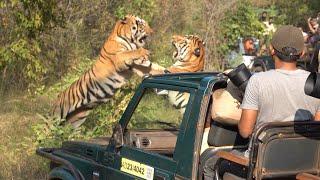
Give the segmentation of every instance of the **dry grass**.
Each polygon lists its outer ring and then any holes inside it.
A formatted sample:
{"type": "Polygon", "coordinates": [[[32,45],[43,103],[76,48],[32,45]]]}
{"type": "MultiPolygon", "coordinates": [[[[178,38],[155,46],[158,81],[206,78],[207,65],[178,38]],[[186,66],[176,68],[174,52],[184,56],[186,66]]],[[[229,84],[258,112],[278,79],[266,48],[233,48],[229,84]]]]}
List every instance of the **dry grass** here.
{"type": "Polygon", "coordinates": [[[18,98],[5,98],[7,99],[0,98],[0,169],[0,179],[46,179],[47,167],[46,160],[36,155],[35,154],[35,147],[32,142],[32,131],[31,126],[40,121],[36,114],[42,111],[43,113],[48,106],[47,100],[43,99],[35,99],[24,97],[20,97],[18,98]]]}

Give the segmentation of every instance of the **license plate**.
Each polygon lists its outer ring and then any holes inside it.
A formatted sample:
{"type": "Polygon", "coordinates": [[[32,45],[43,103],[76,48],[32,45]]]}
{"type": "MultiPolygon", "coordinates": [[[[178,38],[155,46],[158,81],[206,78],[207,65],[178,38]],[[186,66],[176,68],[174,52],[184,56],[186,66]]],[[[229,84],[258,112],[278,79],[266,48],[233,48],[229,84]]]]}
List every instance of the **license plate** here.
{"type": "Polygon", "coordinates": [[[129,174],[139,177],[143,179],[150,180],[152,180],[154,175],[154,168],[144,164],[131,160],[130,160],[126,158],[122,158],[121,161],[121,168],[120,170],[129,174]]]}

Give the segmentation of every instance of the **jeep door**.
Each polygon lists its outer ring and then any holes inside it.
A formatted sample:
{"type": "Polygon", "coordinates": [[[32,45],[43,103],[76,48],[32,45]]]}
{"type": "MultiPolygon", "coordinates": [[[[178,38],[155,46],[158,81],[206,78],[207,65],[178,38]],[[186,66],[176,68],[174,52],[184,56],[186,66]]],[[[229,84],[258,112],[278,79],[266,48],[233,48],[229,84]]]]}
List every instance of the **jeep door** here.
{"type": "MultiPolygon", "coordinates": [[[[115,149],[115,161],[112,176],[124,179],[174,179],[175,177],[186,178],[190,178],[192,166],[192,156],[185,158],[191,158],[187,166],[181,168],[190,169],[190,174],[181,174],[177,173],[178,160],[183,152],[189,149],[182,144],[184,138],[189,116],[192,110],[191,105],[194,99],[195,89],[184,87],[169,85],[162,85],[150,83],[143,83],[139,88],[137,92],[129,104],[120,121],[123,131],[123,145],[115,149]]],[[[193,152],[193,146],[190,146],[190,152],[193,152]]]]}

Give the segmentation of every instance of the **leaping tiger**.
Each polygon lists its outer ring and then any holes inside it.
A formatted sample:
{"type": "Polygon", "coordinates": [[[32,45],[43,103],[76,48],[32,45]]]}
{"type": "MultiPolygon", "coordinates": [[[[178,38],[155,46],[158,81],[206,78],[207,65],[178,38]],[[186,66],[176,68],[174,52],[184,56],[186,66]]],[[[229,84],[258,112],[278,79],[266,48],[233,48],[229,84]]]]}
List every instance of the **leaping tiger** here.
{"type": "Polygon", "coordinates": [[[61,119],[66,119],[66,122],[71,123],[76,128],[80,126],[85,120],[90,110],[99,104],[105,102],[113,96],[116,90],[123,86],[129,78],[134,72],[141,74],[136,67],[150,67],[151,63],[149,60],[149,51],[143,48],[146,40],[153,31],[149,26],[147,22],[137,16],[127,15],[124,19],[117,21],[113,30],[105,42],[100,52],[99,58],[95,63],[92,68],[85,72],[78,80],[73,83],[67,89],[60,93],[54,107],[54,113],[59,115],[61,119]]]}

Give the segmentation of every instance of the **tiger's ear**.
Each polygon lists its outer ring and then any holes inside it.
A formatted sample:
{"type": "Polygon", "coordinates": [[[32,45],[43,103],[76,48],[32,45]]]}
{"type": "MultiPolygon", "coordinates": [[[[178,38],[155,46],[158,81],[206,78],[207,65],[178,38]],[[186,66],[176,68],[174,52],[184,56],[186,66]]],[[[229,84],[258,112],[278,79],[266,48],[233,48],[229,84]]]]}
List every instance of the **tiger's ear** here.
{"type": "Polygon", "coordinates": [[[120,20],[122,24],[127,24],[128,20],[128,17],[126,16],[124,17],[120,20]]]}
{"type": "Polygon", "coordinates": [[[194,55],[198,57],[200,56],[200,48],[196,48],[194,51],[194,55]]]}

